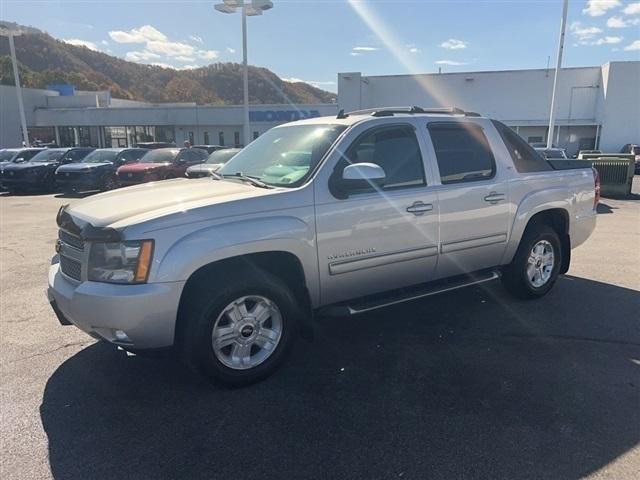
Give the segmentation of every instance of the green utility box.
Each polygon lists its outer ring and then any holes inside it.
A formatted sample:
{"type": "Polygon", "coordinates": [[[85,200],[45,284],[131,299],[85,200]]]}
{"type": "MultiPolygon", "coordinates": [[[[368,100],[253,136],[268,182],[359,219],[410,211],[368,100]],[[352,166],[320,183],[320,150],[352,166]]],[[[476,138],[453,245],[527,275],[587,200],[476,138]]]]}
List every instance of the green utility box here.
{"type": "Polygon", "coordinates": [[[582,159],[591,162],[592,166],[598,171],[601,183],[601,195],[609,197],[622,197],[629,196],[631,193],[635,167],[635,156],[631,154],[585,154],[582,159]]]}

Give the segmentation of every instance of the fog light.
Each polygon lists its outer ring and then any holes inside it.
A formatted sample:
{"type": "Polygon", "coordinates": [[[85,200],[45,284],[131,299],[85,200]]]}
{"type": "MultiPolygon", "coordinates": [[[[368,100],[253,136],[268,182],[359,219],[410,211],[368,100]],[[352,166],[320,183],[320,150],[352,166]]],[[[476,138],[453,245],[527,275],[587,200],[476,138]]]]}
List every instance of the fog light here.
{"type": "Polygon", "coordinates": [[[131,341],[127,334],[124,331],[120,330],[113,330],[113,335],[116,341],[121,342],[131,343],[131,341]]]}

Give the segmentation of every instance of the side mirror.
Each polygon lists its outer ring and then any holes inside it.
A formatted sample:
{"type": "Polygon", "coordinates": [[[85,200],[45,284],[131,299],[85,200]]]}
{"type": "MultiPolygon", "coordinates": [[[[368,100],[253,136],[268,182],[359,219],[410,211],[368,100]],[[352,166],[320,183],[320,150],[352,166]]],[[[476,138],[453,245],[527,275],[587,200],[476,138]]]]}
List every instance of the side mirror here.
{"type": "Polygon", "coordinates": [[[386,179],[386,175],[383,168],[376,164],[370,163],[357,163],[346,166],[342,173],[342,179],[341,184],[343,190],[348,192],[371,188],[372,185],[379,186],[383,186],[386,179]]]}
{"type": "Polygon", "coordinates": [[[19,157],[14,160],[15,163],[18,163],[25,162],[25,159],[23,157],[19,157]]]}

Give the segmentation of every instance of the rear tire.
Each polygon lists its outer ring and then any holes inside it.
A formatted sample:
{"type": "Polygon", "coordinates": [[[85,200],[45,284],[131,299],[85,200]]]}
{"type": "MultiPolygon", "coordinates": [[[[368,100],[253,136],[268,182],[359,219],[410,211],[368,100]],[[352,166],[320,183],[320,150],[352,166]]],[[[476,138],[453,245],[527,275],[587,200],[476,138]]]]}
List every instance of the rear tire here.
{"type": "Polygon", "coordinates": [[[521,299],[533,299],[540,298],[549,292],[557,280],[562,263],[562,248],[557,232],[547,225],[535,223],[527,227],[516,253],[511,263],[503,269],[502,282],[508,292],[521,299]]]}
{"type": "Polygon", "coordinates": [[[214,382],[235,386],[243,386],[262,380],[277,370],[289,354],[298,330],[299,312],[294,295],[280,279],[264,271],[254,269],[226,276],[223,281],[204,281],[192,288],[185,300],[184,316],[181,320],[184,326],[183,334],[180,339],[182,355],[188,365],[214,382]]]}

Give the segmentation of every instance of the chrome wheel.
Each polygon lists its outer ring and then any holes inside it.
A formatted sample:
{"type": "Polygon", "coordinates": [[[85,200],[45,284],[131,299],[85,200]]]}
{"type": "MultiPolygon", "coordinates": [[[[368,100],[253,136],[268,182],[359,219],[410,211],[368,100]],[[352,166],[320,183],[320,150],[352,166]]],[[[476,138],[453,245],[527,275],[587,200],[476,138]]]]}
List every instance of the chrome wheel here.
{"type": "Polygon", "coordinates": [[[529,255],[527,262],[527,279],[534,288],[539,288],[546,284],[551,278],[555,262],[555,258],[553,246],[546,240],[541,240],[535,243],[529,255]]]}
{"type": "Polygon", "coordinates": [[[263,363],[275,350],[281,338],[283,326],[282,316],[276,304],[267,298],[260,296],[245,296],[235,300],[225,307],[217,318],[212,331],[212,344],[214,353],[217,359],[227,367],[238,370],[244,370],[255,367],[263,363]]]}

